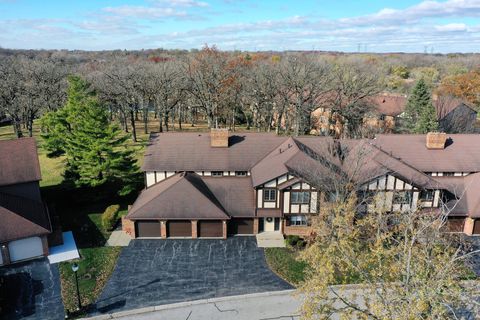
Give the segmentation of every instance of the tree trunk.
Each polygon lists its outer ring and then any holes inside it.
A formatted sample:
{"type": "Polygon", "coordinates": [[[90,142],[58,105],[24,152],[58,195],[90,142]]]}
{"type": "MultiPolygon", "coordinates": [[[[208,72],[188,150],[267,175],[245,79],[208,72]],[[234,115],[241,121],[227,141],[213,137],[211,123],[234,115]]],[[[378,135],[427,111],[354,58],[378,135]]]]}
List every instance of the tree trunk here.
{"type": "Polygon", "coordinates": [[[183,112],[182,111],[182,107],[181,107],[177,110],[179,110],[179,115],[178,119],[179,129],[181,132],[182,128],[182,116],[183,112]]]}
{"type": "Polygon", "coordinates": [[[148,107],[146,107],[145,109],[144,107],[143,114],[144,129],[144,133],[147,134],[148,134],[148,107]]]}
{"type": "Polygon", "coordinates": [[[137,142],[136,130],[135,121],[135,111],[133,110],[130,111],[130,115],[132,130],[132,137],[134,142],[137,142]]]}
{"type": "Polygon", "coordinates": [[[164,122],[165,128],[168,133],[169,129],[169,116],[168,111],[166,112],[165,113],[163,118],[164,122]]]}
{"type": "Polygon", "coordinates": [[[16,137],[19,138],[23,137],[22,129],[21,128],[21,124],[19,119],[15,117],[13,117],[12,122],[13,127],[16,137]]]}

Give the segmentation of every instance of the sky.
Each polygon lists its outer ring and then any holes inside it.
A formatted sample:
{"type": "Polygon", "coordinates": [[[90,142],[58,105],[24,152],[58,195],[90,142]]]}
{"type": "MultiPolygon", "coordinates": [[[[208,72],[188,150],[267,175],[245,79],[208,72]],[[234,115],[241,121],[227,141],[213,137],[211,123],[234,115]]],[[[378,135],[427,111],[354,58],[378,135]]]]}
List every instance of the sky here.
{"type": "Polygon", "coordinates": [[[359,52],[427,52],[439,53],[480,51],[480,0],[384,0],[298,0],[294,1],[272,0],[102,0],[0,0],[0,47],[28,49],[81,49],[86,50],[163,48],[170,49],[198,49],[206,44],[214,45],[223,50],[247,50],[251,51],[272,50],[313,50],[359,52]]]}

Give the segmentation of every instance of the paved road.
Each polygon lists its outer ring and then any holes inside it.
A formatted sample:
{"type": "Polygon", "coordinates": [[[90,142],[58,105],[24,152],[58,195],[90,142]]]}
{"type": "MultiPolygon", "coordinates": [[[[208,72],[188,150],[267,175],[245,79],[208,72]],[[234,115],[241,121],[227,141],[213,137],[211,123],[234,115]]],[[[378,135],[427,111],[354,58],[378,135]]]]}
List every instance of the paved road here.
{"type": "Polygon", "coordinates": [[[0,267],[0,277],[4,279],[4,288],[1,288],[6,295],[6,299],[0,315],[0,319],[64,319],[64,309],[62,301],[58,266],[49,264],[47,258],[43,258],[22,263],[4,267],[0,267]]]}
{"type": "Polygon", "coordinates": [[[128,247],[124,248],[120,256],[114,271],[96,304],[98,314],[187,301],[253,293],[291,289],[293,287],[274,274],[266,265],[263,249],[257,247],[255,237],[233,237],[226,240],[201,239],[133,240],[128,247]]]}
{"type": "MultiPolygon", "coordinates": [[[[132,310],[131,312],[117,313],[109,315],[104,318],[125,320],[153,320],[164,319],[175,320],[179,319],[184,320],[223,320],[227,319],[236,320],[258,320],[289,319],[294,320],[299,319],[299,311],[302,299],[295,295],[292,290],[280,291],[222,298],[217,298],[192,302],[192,304],[184,303],[162,306],[156,308],[152,307],[141,310],[132,310]]],[[[98,320],[102,320],[103,318],[95,318],[98,320]]]]}

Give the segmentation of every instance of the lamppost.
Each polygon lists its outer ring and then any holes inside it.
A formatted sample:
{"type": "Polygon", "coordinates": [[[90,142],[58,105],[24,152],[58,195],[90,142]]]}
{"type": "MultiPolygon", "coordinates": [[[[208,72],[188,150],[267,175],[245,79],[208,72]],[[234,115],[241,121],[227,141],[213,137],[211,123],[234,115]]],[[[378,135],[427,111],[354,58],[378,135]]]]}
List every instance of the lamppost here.
{"type": "Polygon", "coordinates": [[[78,264],[77,263],[73,263],[71,268],[75,275],[76,289],[77,293],[78,305],[78,310],[80,310],[82,308],[81,303],[79,288],[78,281],[78,277],[77,272],[79,268],[78,264]]]}

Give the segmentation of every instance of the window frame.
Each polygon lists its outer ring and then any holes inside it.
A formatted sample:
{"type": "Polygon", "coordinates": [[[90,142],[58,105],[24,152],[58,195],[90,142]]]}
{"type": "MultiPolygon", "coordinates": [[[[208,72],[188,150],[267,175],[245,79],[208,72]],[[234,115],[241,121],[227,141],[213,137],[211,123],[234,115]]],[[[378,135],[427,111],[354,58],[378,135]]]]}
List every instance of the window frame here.
{"type": "Polygon", "coordinates": [[[291,191],[290,198],[290,203],[293,204],[309,204],[311,200],[311,192],[307,191],[291,191]],[[300,196],[302,197],[297,197],[294,201],[294,194],[302,195],[300,196]],[[304,195],[308,195],[307,199],[305,199],[304,195]]]}
{"type": "Polygon", "coordinates": [[[419,197],[421,201],[428,202],[433,202],[435,198],[435,190],[425,189],[427,190],[421,190],[420,193],[419,197]],[[424,196],[427,195],[431,195],[431,198],[429,197],[424,196]]]}
{"type": "Polygon", "coordinates": [[[224,173],[223,171],[211,171],[211,176],[214,177],[223,177],[224,173]]]}
{"type": "Polygon", "coordinates": [[[292,226],[308,226],[308,221],[307,216],[303,215],[292,215],[288,218],[291,227],[292,226]]]}
{"type": "Polygon", "coordinates": [[[398,192],[394,192],[392,203],[395,204],[406,205],[406,204],[410,205],[412,201],[412,196],[411,192],[404,191],[400,191],[398,192]],[[400,196],[402,194],[404,195],[401,199],[400,196]],[[399,200],[400,198],[400,202],[399,200]]]}
{"type": "Polygon", "coordinates": [[[267,188],[263,189],[263,201],[266,202],[276,202],[277,198],[277,190],[274,188],[267,188]],[[268,193],[268,198],[267,196],[268,193]],[[272,197],[273,194],[273,199],[272,197]]]}
{"type": "Polygon", "coordinates": [[[248,175],[247,171],[235,171],[235,176],[243,177],[248,175]]]}

